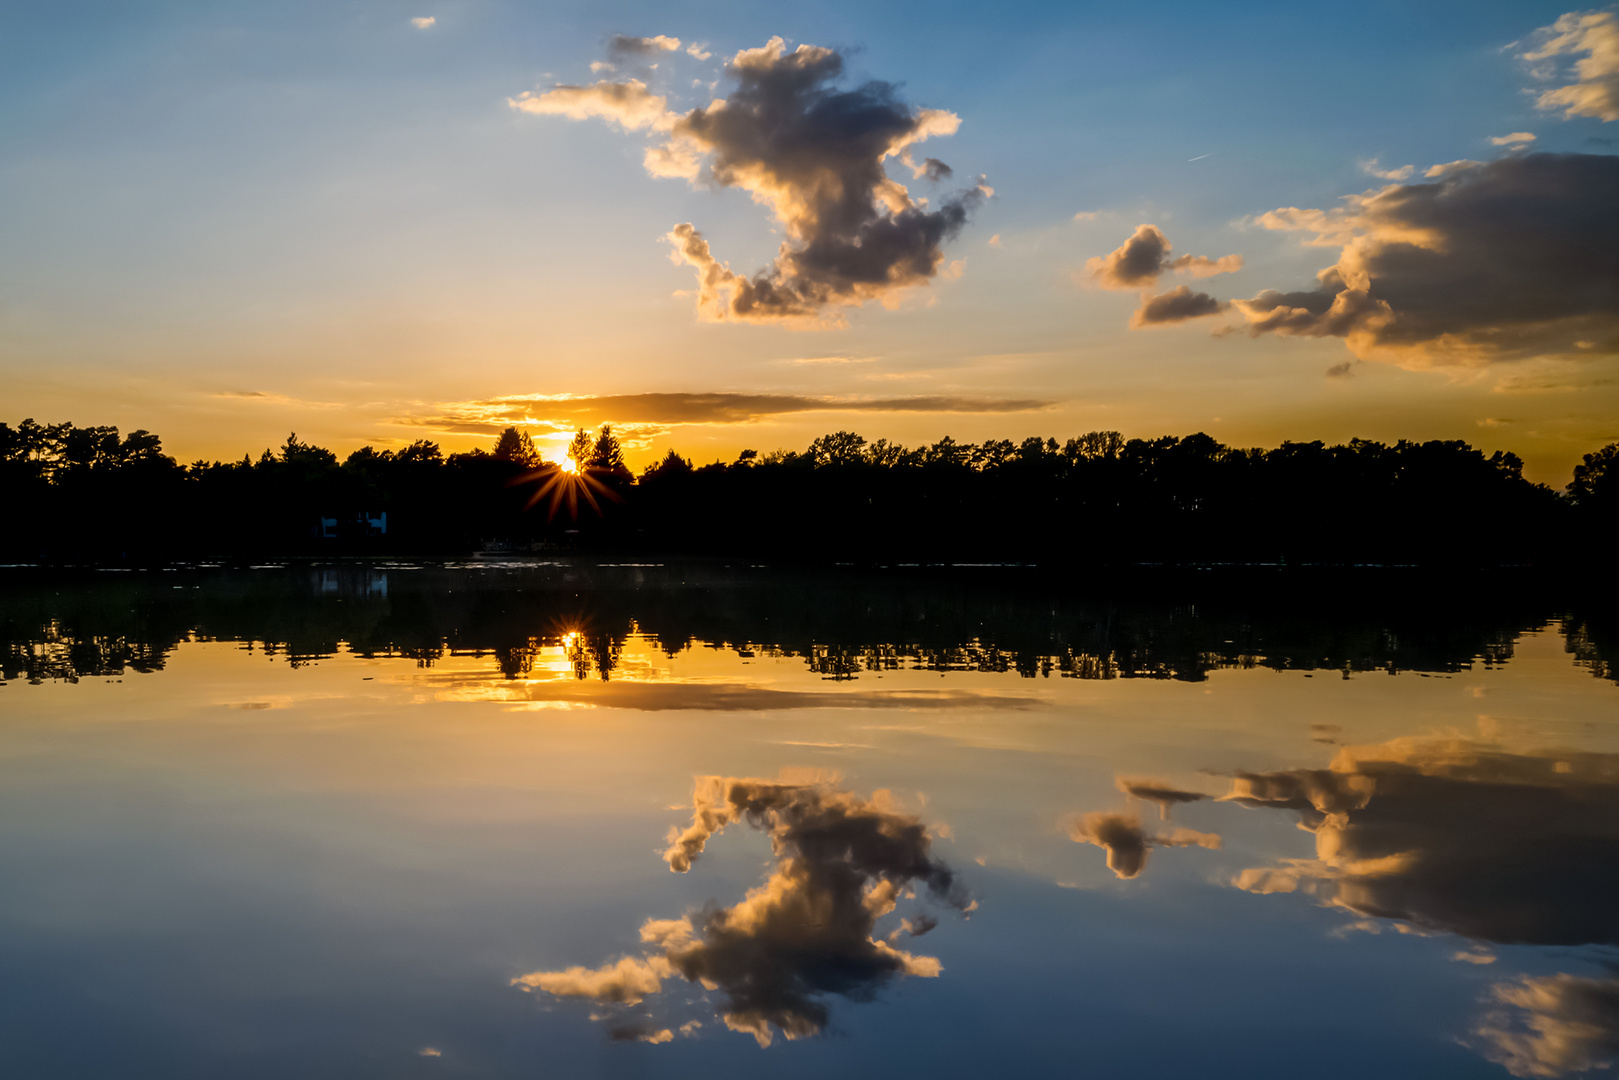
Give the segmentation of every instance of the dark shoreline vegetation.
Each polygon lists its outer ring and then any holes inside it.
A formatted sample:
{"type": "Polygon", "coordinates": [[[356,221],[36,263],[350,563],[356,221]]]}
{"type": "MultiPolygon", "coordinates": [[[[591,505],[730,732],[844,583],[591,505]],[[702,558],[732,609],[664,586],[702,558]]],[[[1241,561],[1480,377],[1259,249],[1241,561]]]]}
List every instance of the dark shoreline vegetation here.
{"type": "Polygon", "coordinates": [[[1598,678],[1619,681],[1619,630],[1613,606],[1580,589],[1561,597],[1534,575],[1390,570],[1369,579],[1362,572],[1316,568],[1228,570],[1218,574],[1156,569],[1123,574],[1101,583],[1060,580],[1033,568],[968,568],[926,571],[768,567],[712,560],[626,565],[574,557],[481,556],[469,562],[445,564],[353,560],[137,571],[0,569],[0,677],[34,683],[155,673],[187,642],[232,642],[297,667],[337,655],[410,659],[426,669],[451,656],[485,658],[492,679],[532,678],[542,651],[562,648],[577,680],[611,680],[629,639],[638,636],[671,657],[689,649],[721,649],[742,655],[797,658],[825,680],[859,679],[893,670],[1015,672],[1027,678],[1203,680],[1216,670],[1254,668],[1341,676],[1412,673],[1431,677],[1511,663],[1520,634],[1549,630],[1559,633],[1571,663],[1598,678]]]}
{"type": "Polygon", "coordinates": [[[491,449],[449,454],[424,439],[396,452],[364,447],[344,459],[290,435],[281,449],[231,462],[177,463],[150,432],[24,422],[0,425],[0,470],[9,524],[0,537],[0,557],[13,563],[154,565],[182,560],[290,557],[453,555],[476,551],[650,552],[828,563],[1022,562],[1069,568],[1155,563],[1403,565],[1475,567],[1609,563],[1610,538],[1619,519],[1619,443],[1587,455],[1563,493],[1525,479],[1516,454],[1482,452],[1461,441],[1285,443],[1271,450],[1228,448],[1205,434],[1130,441],[1115,432],[1094,432],[1062,442],[1039,438],[966,444],[947,438],[915,450],[843,431],[816,439],[804,452],[743,453],[736,462],[696,466],[673,451],[635,477],[609,427],[576,436],[567,467],[543,461],[526,434],[507,428],[491,449]]]}

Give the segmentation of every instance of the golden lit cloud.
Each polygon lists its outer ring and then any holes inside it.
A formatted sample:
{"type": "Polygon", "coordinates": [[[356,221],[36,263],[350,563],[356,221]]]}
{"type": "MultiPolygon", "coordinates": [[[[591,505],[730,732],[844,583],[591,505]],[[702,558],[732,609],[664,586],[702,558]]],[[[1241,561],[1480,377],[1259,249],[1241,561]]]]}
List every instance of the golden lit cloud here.
{"type": "Polygon", "coordinates": [[[615,123],[627,130],[668,130],[678,118],[667,110],[667,98],[651,94],[645,83],[633,78],[622,82],[601,81],[587,86],[562,85],[541,93],[527,92],[507,100],[510,106],[521,111],[538,115],[556,115],[576,119],[598,118],[615,123]]]}
{"type": "Polygon", "coordinates": [[[1574,80],[1546,90],[1537,96],[1536,107],[1549,111],[1562,111],[1566,117],[1587,116],[1606,121],[1619,120],[1619,18],[1612,11],[1568,12],[1550,26],[1535,32],[1536,47],[1521,54],[1521,58],[1530,62],[1537,77],[1547,81],[1561,78],[1574,80]],[[1568,71],[1559,71],[1555,61],[1566,56],[1579,56],[1568,71]]]}

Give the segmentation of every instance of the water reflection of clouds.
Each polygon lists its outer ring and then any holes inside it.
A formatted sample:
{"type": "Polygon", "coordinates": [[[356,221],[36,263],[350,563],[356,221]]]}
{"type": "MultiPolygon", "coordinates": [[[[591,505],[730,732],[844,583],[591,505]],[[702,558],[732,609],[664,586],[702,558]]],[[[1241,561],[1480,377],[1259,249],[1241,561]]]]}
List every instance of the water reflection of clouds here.
{"type": "Polygon", "coordinates": [[[1239,774],[1227,799],[1250,807],[1293,811],[1315,837],[1316,858],[1244,871],[1234,883],[1260,893],[1299,890],[1364,917],[1397,919],[1427,929],[1505,944],[1571,945],[1619,942],[1619,764],[1619,754],[1565,752],[1515,753],[1464,738],[1398,739],[1378,746],[1343,748],[1327,768],[1239,774]]]}
{"type": "MultiPolygon", "coordinates": [[[[1514,751],[1493,743],[1458,737],[1424,737],[1341,748],[1326,767],[1236,773],[1221,801],[1255,809],[1288,811],[1315,838],[1315,856],[1240,870],[1230,883],[1248,893],[1304,895],[1358,917],[1342,929],[1376,931],[1385,925],[1417,934],[1455,934],[1471,941],[1451,959],[1485,966],[1499,959],[1486,944],[1597,948],[1610,964],[1604,975],[1523,976],[1493,984],[1486,1013],[1472,1033],[1475,1047],[1518,1077],[1555,1077],[1602,1068],[1619,1059],[1619,973],[1606,950],[1619,940],[1619,754],[1560,750],[1514,751]]],[[[1219,837],[1183,829],[1152,831],[1133,811],[1106,811],[1070,818],[1069,837],[1107,850],[1107,866],[1121,879],[1139,876],[1153,847],[1219,846],[1219,837]]],[[[1120,777],[1116,786],[1131,798],[1155,803],[1166,821],[1173,806],[1210,797],[1160,781],[1120,777]]]]}
{"type": "Polygon", "coordinates": [[[1558,974],[1545,977],[1528,977],[1495,985],[1492,996],[1499,1007],[1490,1011],[1474,1032],[1486,1056],[1519,1077],[1555,1077],[1607,1067],[1619,1058],[1619,979],[1558,974]]]}
{"type": "MultiPolygon", "coordinates": [[[[928,828],[921,819],[900,809],[884,791],[865,799],[823,781],[801,782],[705,777],[695,785],[692,825],[672,832],[664,858],[674,872],[689,872],[712,838],[732,824],[745,823],[769,836],[777,860],[768,880],[730,908],[709,905],[675,919],[648,919],[641,928],[642,956],[625,956],[602,967],[533,972],[514,980],[514,985],[559,996],[588,998],[605,1008],[611,1037],[652,1042],[672,1041],[677,1025],[652,1003],[676,977],[721,996],[717,1015],[729,1029],[753,1035],[761,1046],[769,1046],[777,1032],[792,1040],[821,1033],[829,1020],[828,996],[868,1002],[888,983],[902,976],[936,977],[942,968],[936,959],[902,950],[889,943],[904,934],[917,937],[936,926],[935,917],[921,910],[886,936],[877,936],[877,922],[920,893],[937,905],[965,912],[975,907],[954,871],[933,856],[928,828]]],[[[692,1019],[677,1028],[689,1036],[702,1022],[692,1019]]]]}
{"type": "MultiPolygon", "coordinates": [[[[1300,892],[1369,920],[1393,919],[1397,927],[1456,934],[1477,942],[1551,946],[1613,946],[1619,938],[1619,754],[1550,750],[1521,753],[1462,737],[1403,738],[1372,746],[1342,748],[1326,768],[1238,773],[1225,799],[1248,807],[1291,811],[1315,838],[1316,857],[1242,870],[1232,884],[1255,893],[1300,892]]],[[[1619,978],[1611,973],[1592,977],[1564,973],[1497,982],[1491,989],[1491,1006],[1472,1034],[1480,1051],[1518,1077],[1556,1077],[1606,1066],[1619,1056],[1619,978]]],[[[1476,945],[1453,956],[1472,963],[1493,963],[1495,954],[1476,945]]]]}

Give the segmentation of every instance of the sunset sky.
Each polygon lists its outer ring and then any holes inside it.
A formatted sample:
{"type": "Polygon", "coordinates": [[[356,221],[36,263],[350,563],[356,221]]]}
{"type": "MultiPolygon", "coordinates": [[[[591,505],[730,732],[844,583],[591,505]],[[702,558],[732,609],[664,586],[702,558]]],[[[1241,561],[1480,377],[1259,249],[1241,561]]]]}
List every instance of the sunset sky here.
{"type": "Polygon", "coordinates": [[[573,425],[615,424],[637,468],[672,446],[702,461],[791,446],[843,427],[909,444],[1116,429],[1133,438],[1204,431],[1231,445],[1272,445],[1284,439],[1459,439],[1524,455],[1532,477],[1562,486],[1574,461],[1619,434],[1619,18],[1558,3],[1191,4],[521,3],[504,0],[124,4],[66,1],[0,6],[0,418],[153,429],[180,460],[256,455],[296,433],[340,453],[431,437],[449,450],[487,444],[508,422],[526,427],[555,458],[573,425]]]}

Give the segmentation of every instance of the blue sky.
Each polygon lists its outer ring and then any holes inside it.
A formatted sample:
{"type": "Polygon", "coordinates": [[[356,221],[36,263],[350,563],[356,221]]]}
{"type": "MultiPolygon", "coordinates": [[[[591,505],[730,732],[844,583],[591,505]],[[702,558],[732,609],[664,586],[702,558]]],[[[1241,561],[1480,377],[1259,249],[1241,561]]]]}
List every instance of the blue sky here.
{"type": "Polygon", "coordinates": [[[1520,451],[1540,477],[1562,483],[1573,460],[1619,435],[1610,338],[1574,358],[1533,353],[1466,365],[1362,356],[1345,379],[1323,373],[1357,357],[1342,337],[1211,335],[1212,321],[1130,330],[1136,296],[1087,286],[1082,267],[1151,222],[1183,253],[1244,256],[1242,271],[1202,283],[1222,301],[1307,286],[1337,252],[1253,223],[1277,207],[1324,208],[1383,183],[1361,165],[1374,157],[1386,168],[1502,158],[1490,137],[1529,131],[1535,151],[1611,155],[1614,123],[1537,108],[1525,41],[1570,10],[1559,4],[1204,5],[944,4],[921,10],[869,4],[531,4],[462,2],[245,5],[216,3],[8,5],[0,10],[0,355],[11,416],[153,428],[184,458],[255,453],[293,430],[341,451],[428,436],[458,447],[484,440],[483,426],[518,415],[485,406],[513,395],[773,394],[815,398],[828,407],[713,421],[576,410],[563,422],[535,403],[520,413],[547,446],[574,420],[619,422],[642,458],[674,446],[704,458],[798,443],[840,426],[910,442],[1119,429],[1131,437],[1202,430],[1241,446],[1293,438],[1455,438],[1520,451]],[[722,62],[773,37],[837,49],[850,87],[872,78],[897,84],[905,104],[955,113],[960,130],[923,145],[965,179],[982,173],[995,193],[943,249],[946,271],[882,303],[840,309],[841,329],[702,322],[693,306],[691,268],[670,262],[666,232],[691,221],[739,272],[767,265],[784,235],[769,211],[739,190],[647,175],[643,133],[513,110],[510,97],[617,75],[590,72],[615,34],[675,36],[712,53],[706,62],[676,51],[644,75],[677,113],[727,93],[722,62]],[[951,409],[841,413],[836,402],[922,395],[950,401],[951,409]],[[973,401],[1041,400],[1033,413],[983,412],[973,401]]]}

